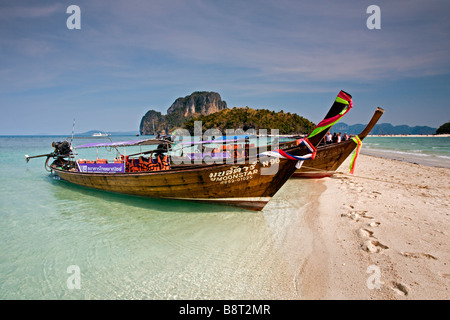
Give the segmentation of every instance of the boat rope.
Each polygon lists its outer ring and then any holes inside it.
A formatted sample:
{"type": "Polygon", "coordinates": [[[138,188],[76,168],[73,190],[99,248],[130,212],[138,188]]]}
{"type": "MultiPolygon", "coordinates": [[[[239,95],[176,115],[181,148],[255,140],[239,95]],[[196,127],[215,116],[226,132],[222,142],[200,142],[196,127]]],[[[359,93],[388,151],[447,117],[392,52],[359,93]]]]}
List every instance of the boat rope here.
{"type": "Polygon", "coordinates": [[[382,183],[386,183],[396,185],[402,185],[407,186],[409,185],[405,183],[401,183],[397,181],[387,180],[378,178],[366,177],[368,176],[351,175],[348,173],[343,172],[339,171],[336,171],[333,175],[335,178],[340,179],[344,178],[345,179],[352,177],[352,178],[356,178],[365,180],[369,180],[382,183]]]}
{"type": "Polygon", "coordinates": [[[322,120],[316,127],[306,138],[310,138],[329,128],[334,125],[353,107],[353,103],[351,97],[343,91],[340,91],[335,101],[336,102],[346,105],[346,107],[337,115],[333,117],[322,120]]]}
{"type": "Polygon", "coordinates": [[[314,159],[316,155],[317,151],[317,150],[310,142],[307,138],[305,138],[297,140],[297,145],[302,145],[306,146],[309,152],[308,154],[302,156],[298,156],[290,154],[280,149],[264,152],[258,155],[261,156],[268,156],[278,158],[285,158],[291,160],[295,160],[297,161],[296,168],[300,169],[303,163],[303,161],[310,159],[314,159]]]}
{"type": "Polygon", "coordinates": [[[362,146],[362,142],[358,135],[354,137],[352,137],[352,139],[357,145],[357,146],[352,156],[350,163],[349,171],[352,175],[354,172],[356,160],[360,152],[361,146],[362,146]]]}
{"type": "MultiPolygon", "coordinates": [[[[409,181],[408,182],[402,181],[390,180],[384,179],[377,177],[376,178],[364,176],[356,175],[351,175],[348,173],[343,172],[339,171],[336,171],[333,176],[338,179],[348,179],[355,178],[364,180],[368,180],[376,182],[390,184],[394,186],[402,186],[408,188],[408,189],[413,188],[424,188],[431,189],[434,187],[432,186],[426,186],[416,183],[409,181]]],[[[436,186],[436,190],[438,189],[436,186]]]]}
{"type": "Polygon", "coordinates": [[[47,156],[47,158],[44,164],[44,167],[46,171],[51,172],[53,171],[51,170],[49,164],[48,166],[48,162],[51,156],[47,156]]]}

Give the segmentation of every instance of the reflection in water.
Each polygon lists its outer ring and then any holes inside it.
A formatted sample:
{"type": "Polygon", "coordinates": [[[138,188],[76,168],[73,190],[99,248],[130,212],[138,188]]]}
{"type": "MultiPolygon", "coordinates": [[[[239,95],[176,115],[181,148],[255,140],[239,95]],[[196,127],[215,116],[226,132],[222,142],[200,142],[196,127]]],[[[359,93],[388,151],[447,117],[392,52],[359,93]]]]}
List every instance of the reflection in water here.
{"type": "Polygon", "coordinates": [[[0,229],[3,239],[1,246],[4,259],[0,266],[1,298],[16,299],[30,299],[301,299],[299,273],[305,260],[312,251],[312,233],[304,224],[304,213],[313,208],[320,184],[307,180],[288,181],[261,213],[232,207],[168,200],[144,198],[110,193],[77,186],[43,176],[34,169],[26,173],[31,185],[16,183],[23,196],[19,196],[19,192],[11,192],[11,200],[3,206],[8,215],[0,222],[0,229]],[[79,266],[81,273],[81,289],[70,290],[67,286],[67,268],[71,265],[79,266]]]}
{"type": "Polygon", "coordinates": [[[143,208],[161,211],[178,212],[178,211],[185,212],[221,212],[225,211],[230,212],[241,212],[245,210],[239,208],[228,206],[224,206],[200,202],[194,203],[189,201],[168,199],[161,199],[127,195],[118,193],[114,193],[76,185],[59,179],[51,175],[49,175],[50,182],[54,185],[54,195],[59,200],[90,201],[95,200],[96,197],[108,202],[120,203],[127,206],[134,206],[139,208],[143,208]]]}
{"type": "Polygon", "coordinates": [[[309,227],[307,220],[319,215],[318,205],[320,196],[326,189],[323,179],[316,180],[290,179],[270,203],[271,208],[265,216],[267,224],[272,229],[272,233],[274,240],[274,249],[282,258],[288,271],[286,275],[291,281],[291,287],[285,292],[292,292],[292,297],[278,297],[283,299],[300,298],[302,294],[301,289],[301,273],[308,258],[313,252],[313,235],[312,231],[309,227]]]}

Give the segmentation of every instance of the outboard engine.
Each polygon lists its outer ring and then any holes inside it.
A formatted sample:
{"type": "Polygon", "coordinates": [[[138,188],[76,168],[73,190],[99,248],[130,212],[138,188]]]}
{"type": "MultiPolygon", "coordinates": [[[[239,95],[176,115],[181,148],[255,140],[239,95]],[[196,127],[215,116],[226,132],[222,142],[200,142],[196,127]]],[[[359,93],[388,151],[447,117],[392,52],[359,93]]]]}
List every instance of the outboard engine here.
{"type": "Polygon", "coordinates": [[[55,150],[51,153],[33,156],[24,155],[27,162],[32,158],[47,157],[44,165],[47,171],[52,172],[48,164],[50,158],[56,159],[52,162],[57,164],[61,167],[68,170],[74,166],[74,162],[63,159],[65,158],[69,158],[73,156],[73,155],[70,143],[67,141],[60,142],[52,142],[52,146],[55,150]]]}
{"type": "Polygon", "coordinates": [[[54,152],[55,156],[68,156],[71,154],[71,150],[70,145],[68,141],[64,141],[60,142],[53,142],[52,145],[53,149],[54,147],[54,152]]]}
{"type": "Polygon", "coordinates": [[[61,142],[52,142],[52,147],[54,148],[54,152],[50,154],[47,155],[47,159],[45,165],[45,166],[48,171],[52,171],[48,165],[49,158],[51,158],[55,159],[52,164],[55,164],[60,167],[66,170],[70,170],[75,165],[70,161],[65,160],[64,158],[72,156],[72,152],[70,144],[68,141],[63,141],[61,142]]]}

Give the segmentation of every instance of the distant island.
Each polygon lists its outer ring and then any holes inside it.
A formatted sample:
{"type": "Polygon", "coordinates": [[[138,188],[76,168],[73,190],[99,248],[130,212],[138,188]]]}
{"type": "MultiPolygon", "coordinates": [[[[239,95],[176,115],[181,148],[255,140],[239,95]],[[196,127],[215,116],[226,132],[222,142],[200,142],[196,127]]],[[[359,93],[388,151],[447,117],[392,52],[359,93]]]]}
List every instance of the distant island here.
{"type": "Polygon", "coordinates": [[[188,130],[193,134],[194,121],[202,121],[203,126],[203,130],[214,128],[218,129],[224,134],[227,129],[242,129],[246,131],[249,129],[278,129],[280,134],[296,134],[307,133],[314,128],[314,123],[296,114],[281,111],[277,112],[264,109],[254,109],[247,107],[229,109],[218,93],[202,91],[203,92],[195,92],[190,95],[183,98],[178,98],[167,111],[167,115],[163,115],[155,110],[150,110],[143,116],[140,126],[140,135],[163,134],[167,134],[171,133],[178,128],[183,128],[188,130]]]}
{"type": "MultiPolygon", "coordinates": [[[[280,134],[288,135],[297,134],[306,134],[314,130],[315,124],[307,119],[296,114],[282,111],[278,112],[265,109],[253,109],[248,107],[240,108],[235,108],[223,110],[210,115],[194,117],[184,123],[183,127],[193,134],[195,121],[202,121],[202,132],[210,128],[216,128],[225,135],[227,129],[241,129],[244,131],[251,129],[255,129],[257,134],[259,129],[278,129],[280,134]]],[[[269,130],[266,134],[272,134],[269,130]]]]}
{"type": "MultiPolygon", "coordinates": [[[[218,92],[197,91],[188,96],[177,98],[164,115],[156,110],[150,110],[142,117],[139,130],[140,135],[170,134],[178,128],[188,129],[192,135],[195,121],[202,121],[203,131],[207,129],[216,128],[225,134],[226,129],[241,129],[245,131],[249,129],[278,129],[280,134],[306,134],[313,130],[315,124],[307,119],[294,113],[280,111],[278,112],[265,109],[255,109],[247,107],[239,107],[229,108],[218,92]]],[[[426,126],[393,125],[389,123],[376,124],[370,133],[372,135],[433,135],[437,133],[445,133],[449,128],[449,124],[445,124],[438,129],[426,126]]],[[[358,134],[365,128],[366,124],[359,124],[349,125],[343,122],[339,122],[331,128],[331,132],[340,132],[352,135],[358,134]]]]}
{"type": "MultiPolygon", "coordinates": [[[[432,135],[436,134],[436,128],[425,126],[419,126],[397,125],[395,126],[389,123],[382,123],[374,126],[370,133],[372,135],[432,135]]],[[[354,135],[358,134],[363,130],[366,125],[360,124],[349,125],[343,122],[341,122],[336,124],[331,128],[331,132],[339,132],[346,133],[350,135],[354,135]]]]}
{"type": "Polygon", "coordinates": [[[74,134],[74,136],[81,137],[94,136],[94,135],[99,133],[108,135],[109,136],[124,136],[135,135],[133,136],[139,135],[139,132],[137,131],[111,132],[107,132],[100,130],[90,130],[90,131],[79,133],[74,134]]]}
{"type": "Polygon", "coordinates": [[[450,134],[450,122],[447,122],[442,125],[436,130],[436,134],[450,134]]]}

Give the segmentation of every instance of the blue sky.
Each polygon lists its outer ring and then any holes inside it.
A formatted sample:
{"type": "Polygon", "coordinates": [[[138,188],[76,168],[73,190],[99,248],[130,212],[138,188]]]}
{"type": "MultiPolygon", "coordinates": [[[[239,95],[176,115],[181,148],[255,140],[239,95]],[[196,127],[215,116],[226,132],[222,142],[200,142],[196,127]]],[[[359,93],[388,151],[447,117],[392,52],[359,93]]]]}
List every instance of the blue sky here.
{"type": "Polygon", "coordinates": [[[27,134],[69,134],[72,130],[72,121],[76,121],[75,132],[82,132],[93,129],[108,131],[137,131],[142,117],[150,108],[165,113],[176,98],[188,95],[195,91],[217,91],[230,107],[248,107],[294,112],[316,123],[322,119],[339,91],[343,89],[353,95],[354,108],[342,121],[350,124],[367,122],[377,106],[386,110],[380,122],[437,127],[450,120],[450,4],[449,0],[367,1],[285,1],[243,0],[203,1],[198,0],[56,1],[0,1],[0,135],[27,134]],[[66,27],[67,7],[74,4],[81,8],[81,30],[70,30],[66,27]],[[370,15],[365,12],[372,3],[381,8],[381,30],[369,30],[365,24],[370,15]]]}

